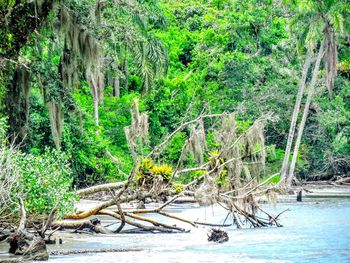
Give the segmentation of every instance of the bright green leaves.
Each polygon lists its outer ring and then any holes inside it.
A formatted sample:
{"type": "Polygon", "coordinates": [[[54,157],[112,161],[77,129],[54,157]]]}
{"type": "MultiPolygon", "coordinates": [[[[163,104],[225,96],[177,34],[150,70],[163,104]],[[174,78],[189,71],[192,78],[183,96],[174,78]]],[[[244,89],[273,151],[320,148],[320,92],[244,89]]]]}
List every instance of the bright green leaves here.
{"type": "Polygon", "coordinates": [[[24,154],[18,153],[16,157],[16,164],[20,172],[20,178],[18,188],[14,194],[15,197],[21,197],[25,202],[25,206],[27,210],[32,216],[37,215],[47,215],[57,203],[58,207],[58,214],[62,215],[73,209],[73,204],[75,197],[71,189],[72,183],[71,170],[68,164],[67,156],[61,153],[55,151],[51,151],[47,149],[44,154],[40,155],[24,154]]]}

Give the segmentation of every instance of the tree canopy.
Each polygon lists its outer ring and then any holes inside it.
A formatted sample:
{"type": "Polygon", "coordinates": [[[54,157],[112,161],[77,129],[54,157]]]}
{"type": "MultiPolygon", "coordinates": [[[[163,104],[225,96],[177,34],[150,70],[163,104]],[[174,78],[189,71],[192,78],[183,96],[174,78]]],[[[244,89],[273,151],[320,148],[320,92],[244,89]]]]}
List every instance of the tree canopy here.
{"type": "MultiPolygon", "coordinates": [[[[350,47],[349,3],[345,0],[306,1],[232,0],[203,1],[199,0],[72,0],[50,1],[3,0],[0,4],[0,113],[7,124],[6,136],[20,147],[21,151],[31,156],[46,156],[49,148],[56,149],[65,155],[75,185],[79,187],[95,183],[123,180],[134,164],[133,151],[144,158],[165,138],[182,124],[203,115],[236,112],[234,124],[237,130],[243,132],[257,119],[265,114],[272,114],[274,121],[267,124],[264,130],[267,157],[265,175],[270,175],[281,170],[292,112],[307,54],[316,54],[322,42],[325,47],[305,127],[296,159],[296,175],[303,179],[327,179],[348,173],[350,169],[350,47]],[[136,127],[131,119],[137,115],[148,131],[147,136],[131,145],[132,130],[125,134],[127,127],[136,127]],[[134,101],[138,100],[138,112],[129,113],[134,101]]],[[[195,148],[202,144],[212,151],[216,151],[215,130],[207,129],[205,138],[200,138],[201,131],[188,127],[172,138],[157,160],[173,167],[178,166],[177,160],[183,154],[190,137],[195,148]],[[200,136],[194,140],[193,134],[200,136]]],[[[183,162],[192,167],[211,158],[207,153],[202,156],[189,153],[183,162]]],[[[311,79],[311,73],[308,69],[304,78],[308,84],[311,79]]],[[[212,127],[212,120],[205,120],[202,127],[212,127]]],[[[307,103],[305,96],[300,98],[301,108],[307,103]]],[[[187,177],[197,176],[194,172],[187,177]]]]}

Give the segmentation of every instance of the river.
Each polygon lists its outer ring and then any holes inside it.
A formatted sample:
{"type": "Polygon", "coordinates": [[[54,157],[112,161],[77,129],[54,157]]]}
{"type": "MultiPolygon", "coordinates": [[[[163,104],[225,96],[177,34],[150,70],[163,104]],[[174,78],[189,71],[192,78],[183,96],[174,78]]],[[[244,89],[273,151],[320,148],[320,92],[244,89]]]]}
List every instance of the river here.
{"type": "MultiPolygon", "coordinates": [[[[279,203],[274,206],[270,205],[263,205],[265,209],[276,214],[287,208],[291,209],[280,217],[280,221],[284,226],[279,228],[275,227],[255,229],[235,229],[231,227],[225,228],[229,236],[229,241],[222,244],[208,243],[207,238],[208,227],[193,228],[187,225],[180,225],[190,229],[191,233],[169,234],[133,233],[109,235],[101,235],[77,234],[65,236],[63,245],[49,246],[50,250],[111,248],[130,249],[140,249],[140,251],[109,253],[82,254],[61,256],[50,256],[49,262],[85,263],[92,262],[192,262],[281,262],[350,262],[350,199],[317,199],[299,203],[279,203]]],[[[195,205],[183,204],[181,205],[172,205],[168,211],[187,218],[213,223],[222,223],[226,215],[226,211],[219,207],[199,207],[195,205]]],[[[164,222],[172,223],[167,218],[164,222]]],[[[233,221],[230,217],[227,222],[233,221]]],[[[157,216],[158,221],[162,219],[157,216]]]]}

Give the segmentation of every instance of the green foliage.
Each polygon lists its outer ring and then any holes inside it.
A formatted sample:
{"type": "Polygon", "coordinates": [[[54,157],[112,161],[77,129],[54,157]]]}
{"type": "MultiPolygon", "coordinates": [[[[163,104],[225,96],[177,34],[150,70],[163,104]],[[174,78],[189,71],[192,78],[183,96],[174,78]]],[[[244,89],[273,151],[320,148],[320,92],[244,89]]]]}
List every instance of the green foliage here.
{"type": "Polygon", "coordinates": [[[72,183],[71,170],[69,166],[67,156],[54,150],[51,151],[46,149],[43,155],[39,155],[25,154],[19,153],[16,159],[16,163],[21,173],[18,188],[13,194],[23,198],[27,211],[32,215],[48,215],[55,205],[58,204],[58,215],[62,215],[67,212],[72,211],[75,198],[74,194],[71,190],[72,183]]]}
{"type": "MultiPolygon", "coordinates": [[[[30,10],[22,10],[22,16],[10,17],[16,22],[13,27],[0,27],[0,55],[11,58],[19,58],[0,67],[0,101],[5,102],[16,63],[24,63],[31,70],[31,90],[27,136],[22,149],[26,154],[21,162],[27,179],[25,183],[29,189],[41,190],[34,180],[46,181],[23,163],[26,158],[34,166],[43,168],[48,160],[52,161],[51,172],[62,170],[63,178],[48,177],[49,184],[62,183],[67,192],[72,179],[74,185],[81,187],[100,182],[125,180],[132,167],[133,162],[123,129],[131,123],[130,108],[135,98],[139,99],[141,112],[146,111],[149,117],[149,135],[150,147],[157,145],[182,122],[193,119],[203,112],[217,113],[238,111],[236,124],[239,134],[246,130],[252,122],[266,112],[273,112],[279,120],[268,125],[265,133],[268,146],[267,173],[273,174],[279,171],[283,159],[290,118],[297,90],[305,48],[304,43],[317,43],[322,32],[322,16],[329,18],[337,32],[339,59],[338,68],[340,75],[336,81],[333,98],[329,99],[323,87],[324,72],[320,72],[320,78],[298,157],[297,173],[306,178],[321,171],[328,176],[346,173],[350,170],[346,162],[336,161],[350,158],[350,107],[349,62],[350,54],[345,34],[348,30],[350,21],[346,1],[323,1],[319,6],[317,1],[285,1],[285,6],[277,1],[243,0],[222,0],[206,1],[196,0],[126,1],[122,6],[111,1],[103,1],[103,9],[96,9],[98,1],[63,0],[82,30],[98,40],[104,56],[101,63],[105,76],[104,96],[99,105],[100,126],[96,128],[91,85],[85,75],[85,65],[80,56],[68,52],[64,37],[56,31],[58,9],[50,14],[40,14],[36,21],[30,10]],[[64,125],[61,150],[69,159],[53,152],[47,152],[46,147],[54,147],[51,133],[49,116],[46,103],[50,100],[61,103],[64,110],[64,125]],[[68,57],[76,62],[74,69],[77,81],[72,88],[67,86],[62,75],[62,62],[68,57]],[[44,25],[31,35],[25,30],[25,43],[19,34],[27,20],[31,29],[44,25]],[[114,81],[116,77],[120,82],[120,97],[113,97],[114,81]],[[45,23],[34,22],[48,16],[45,23]],[[118,160],[113,160],[107,152],[118,160]],[[62,160],[62,168],[57,160],[62,160]]],[[[142,163],[139,176],[143,179],[149,174],[159,176],[167,181],[179,158],[186,139],[190,131],[186,129],[173,137],[158,161],[164,165],[142,163]]],[[[39,213],[48,211],[55,201],[56,197],[46,203],[42,199],[35,202],[31,194],[28,203],[29,207],[39,213]]],[[[207,130],[207,146],[209,151],[219,148],[215,140],[215,131],[207,130]]],[[[5,13],[17,3],[13,1],[6,1],[0,5],[0,22],[4,21],[5,13]]],[[[204,173],[200,171],[180,176],[179,181],[185,184],[204,173]]],[[[193,166],[197,163],[192,156],[187,156],[183,166],[193,166]]],[[[8,116],[5,103],[0,103],[0,116],[8,116]]],[[[0,137],[5,135],[4,126],[0,124],[0,137]]],[[[150,150],[142,146],[139,152],[144,153],[150,150]]],[[[226,183],[223,174],[221,184],[226,183]]]]}

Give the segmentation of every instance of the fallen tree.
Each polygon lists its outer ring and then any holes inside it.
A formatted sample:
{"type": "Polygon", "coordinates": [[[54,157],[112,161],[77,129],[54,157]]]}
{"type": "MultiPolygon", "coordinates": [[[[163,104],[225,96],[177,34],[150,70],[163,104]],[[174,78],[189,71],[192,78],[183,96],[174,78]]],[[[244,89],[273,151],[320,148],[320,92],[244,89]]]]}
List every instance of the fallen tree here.
{"type": "Polygon", "coordinates": [[[271,115],[265,115],[258,119],[246,131],[241,131],[237,124],[234,113],[214,114],[208,114],[202,115],[193,120],[183,122],[157,146],[145,156],[137,151],[147,142],[148,130],[147,115],[139,112],[137,102],[135,102],[131,110],[132,116],[132,124],[124,129],[134,161],[134,166],[126,181],[99,185],[80,190],[76,192],[83,198],[104,191],[110,198],[90,209],[81,211],[66,215],[64,220],[54,222],[55,226],[74,228],[76,223],[97,215],[107,215],[122,223],[116,232],[120,232],[126,223],[145,231],[160,232],[186,232],[184,228],[166,224],[139,215],[153,213],[195,226],[202,224],[215,225],[208,223],[198,222],[176,216],[163,210],[181,196],[189,196],[203,205],[219,204],[232,214],[233,222],[238,228],[245,227],[262,227],[272,225],[281,226],[277,218],[281,215],[274,216],[261,209],[255,198],[262,195],[277,195],[274,186],[269,184],[270,180],[277,175],[272,175],[260,183],[260,179],[264,174],[266,155],[264,137],[264,128],[266,122],[273,119],[271,115]],[[157,164],[152,160],[160,160],[162,153],[176,133],[188,130],[188,135],[175,169],[166,164],[157,164]],[[154,209],[147,209],[123,210],[121,205],[133,201],[144,202],[147,198],[158,201],[167,200],[164,204],[154,209]],[[206,142],[206,134],[207,130],[213,131],[218,148],[209,152],[206,142]],[[185,184],[177,184],[176,180],[189,173],[197,173],[193,180],[185,184]],[[189,154],[195,159],[198,166],[185,167],[184,164],[189,154]],[[204,121],[214,123],[206,129],[204,121]]]}
{"type": "MultiPolygon", "coordinates": [[[[126,224],[142,231],[172,233],[177,232],[188,232],[190,228],[202,225],[214,227],[226,227],[234,225],[238,228],[251,227],[282,226],[277,220],[283,212],[275,216],[270,214],[262,209],[256,200],[258,196],[267,195],[273,197],[276,193],[275,186],[270,184],[271,179],[276,175],[265,176],[265,169],[266,154],[264,136],[264,128],[267,121],[273,119],[271,115],[262,116],[246,129],[237,126],[237,122],[234,113],[214,114],[202,115],[193,120],[183,122],[157,146],[146,155],[139,152],[147,142],[148,126],[146,113],[140,114],[138,109],[136,101],[132,110],[132,124],[125,130],[134,163],[126,181],[98,185],[77,191],[78,195],[85,198],[102,192],[110,198],[91,208],[66,214],[63,219],[54,220],[55,208],[40,229],[33,233],[25,230],[25,225],[22,221],[14,233],[7,233],[7,239],[10,243],[10,252],[23,255],[29,255],[34,261],[37,257],[43,260],[48,256],[45,245],[45,239],[50,239],[51,234],[60,229],[73,229],[77,231],[90,231],[102,234],[122,232],[126,224]],[[209,222],[199,222],[170,213],[165,209],[181,197],[190,197],[201,205],[219,205],[228,211],[228,215],[232,215],[232,223],[225,224],[227,217],[222,225],[209,222]],[[164,151],[176,133],[186,130],[188,135],[182,149],[174,170],[170,164],[160,163],[161,158],[164,151]],[[127,209],[122,205],[134,201],[144,204],[150,199],[160,203],[157,208],[127,209]],[[108,216],[115,220],[119,227],[114,230],[102,225],[97,217],[101,215],[108,216]],[[188,228],[163,222],[144,216],[146,214],[156,214],[188,226],[188,228]],[[207,137],[209,130],[215,139],[216,149],[211,149],[206,145],[207,137]],[[185,176],[193,179],[184,185],[177,182],[185,176]],[[50,228],[55,230],[49,234],[44,234],[50,228]],[[187,162],[188,157],[195,161],[187,162]],[[263,175],[266,179],[261,181],[263,175]]],[[[26,211],[21,203],[21,211],[26,211]]]]}

